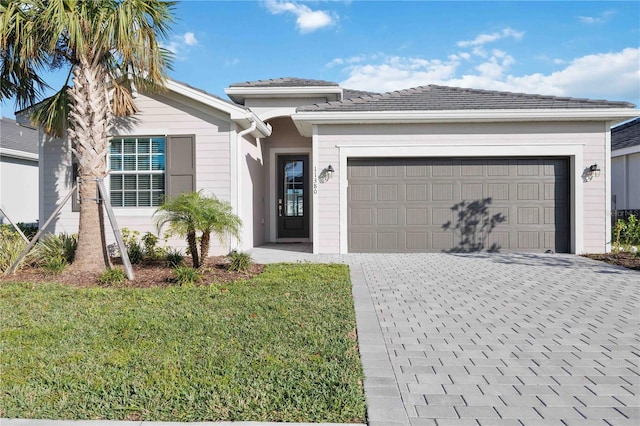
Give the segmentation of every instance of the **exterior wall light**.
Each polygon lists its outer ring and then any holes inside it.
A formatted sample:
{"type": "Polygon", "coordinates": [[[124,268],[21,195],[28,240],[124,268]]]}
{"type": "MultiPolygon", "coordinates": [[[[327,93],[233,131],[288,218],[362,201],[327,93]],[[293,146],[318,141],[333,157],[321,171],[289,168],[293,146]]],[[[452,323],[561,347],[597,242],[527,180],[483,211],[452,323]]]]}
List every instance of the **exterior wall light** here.
{"type": "Polygon", "coordinates": [[[590,180],[595,177],[599,177],[601,171],[597,164],[594,164],[589,167],[588,175],[590,180]]]}
{"type": "Polygon", "coordinates": [[[333,177],[334,169],[331,164],[326,168],[327,180],[328,180],[332,178],[333,177]]]}

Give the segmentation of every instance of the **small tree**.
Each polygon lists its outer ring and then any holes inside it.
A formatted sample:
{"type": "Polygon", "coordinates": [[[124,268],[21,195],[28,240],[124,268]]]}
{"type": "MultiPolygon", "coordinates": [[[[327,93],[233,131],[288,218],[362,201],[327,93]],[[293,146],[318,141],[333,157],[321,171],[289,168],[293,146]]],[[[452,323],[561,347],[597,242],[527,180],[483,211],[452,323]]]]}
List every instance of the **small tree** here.
{"type": "Polygon", "coordinates": [[[167,223],[169,233],[186,239],[195,269],[200,267],[208,255],[211,233],[217,237],[221,244],[225,243],[225,238],[231,236],[238,238],[242,223],[239,217],[233,213],[231,205],[227,202],[221,201],[214,196],[209,197],[203,196],[201,192],[182,193],[177,197],[166,200],[154,213],[154,219],[159,233],[167,223]]]}

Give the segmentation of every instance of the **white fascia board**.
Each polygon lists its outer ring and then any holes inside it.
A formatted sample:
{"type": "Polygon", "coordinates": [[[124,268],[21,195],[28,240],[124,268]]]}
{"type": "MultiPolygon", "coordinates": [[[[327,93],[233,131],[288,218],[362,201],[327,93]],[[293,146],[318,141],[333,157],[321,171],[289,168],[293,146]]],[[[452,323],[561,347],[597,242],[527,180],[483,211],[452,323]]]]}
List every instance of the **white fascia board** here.
{"type": "Polygon", "coordinates": [[[259,98],[286,98],[293,97],[297,98],[314,97],[330,95],[336,100],[342,99],[343,89],[337,86],[292,86],[288,87],[230,87],[223,90],[228,96],[243,99],[248,97],[259,98]]]}
{"type": "Polygon", "coordinates": [[[268,137],[271,133],[271,126],[265,123],[261,120],[251,111],[243,107],[233,105],[223,100],[188,86],[184,85],[172,80],[167,80],[166,86],[169,90],[187,97],[203,104],[219,110],[228,114],[232,120],[240,125],[244,129],[249,128],[254,121],[257,125],[256,130],[252,134],[256,137],[268,137]]]}
{"type": "Polygon", "coordinates": [[[498,109],[484,110],[388,111],[312,112],[299,112],[291,116],[302,136],[311,137],[313,124],[373,124],[450,123],[491,122],[521,122],[544,121],[601,121],[614,122],[626,120],[639,114],[640,110],[620,108],[594,109],[514,109],[502,110],[498,109]]]}
{"type": "Polygon", "coordinates": [[[640,145],[636,145],[636,146],[629,147],[615,150],[612,150],[611,155],[611,157],[615,157],[633,154],[638,153],[640,153],[640,145]]]}
{"type": "Polygon", "coordinates": [[[13,158],[29,160],[33,160],[37,162],[39,158],[38,154],[34,153],[27,152],[6,148],[0,148],[0,156],[12,157],[13,158]]]}

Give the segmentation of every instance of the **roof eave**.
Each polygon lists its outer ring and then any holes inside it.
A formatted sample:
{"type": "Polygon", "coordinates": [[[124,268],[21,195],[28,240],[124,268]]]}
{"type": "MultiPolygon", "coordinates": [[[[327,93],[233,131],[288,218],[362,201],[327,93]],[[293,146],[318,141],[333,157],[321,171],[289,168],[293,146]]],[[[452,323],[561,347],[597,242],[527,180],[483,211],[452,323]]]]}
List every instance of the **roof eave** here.
{"type": "Polygon", "coordinates": [[[205,93],[188,86],[172,80],[167,80],[166,86],[169,90],[187,97],[208,106],[229,114],[231,120],[235,122],[244,129],[250,128],[252,123],[256,122],[256,130],[251,133],[254,137],[268,137],[271,133],[271,126],[264,122],[254,113],[246,108],[229,103],[219,98],[205,93]]]}
{"type": "Polygon", "coordinates": [[[30,160],[37,162],[39,158],[38,154],[29,152],[12,149],[0,147],[0,156],[15,158],[17,159],[30,160]]]}
{"type": "Polygon", "coordinates": [[[325,97],[330,101],[334,101],[342,99],[343,89],[337,86],[278,86],[276,87],[229,87],[224,90],[227,95],[235,102],[239,104],[244,104],[245,99],[249,97],[256,98],[306,98],[325,97]]]}
{"type": "Polygon", "coordinates": [[[300,111],[291,116],[300,133],[304,136],[311,137],[313,125],[324,124],[410,124],[433,123],[463,123],[549,121],[601,121],[615,123],[626,120],[639,114],[640,110],[628,108],[593,108],[589,109],[517,109],[461,110],[397,111],[349,111],[345,112],[329,111],[300,111]]]}

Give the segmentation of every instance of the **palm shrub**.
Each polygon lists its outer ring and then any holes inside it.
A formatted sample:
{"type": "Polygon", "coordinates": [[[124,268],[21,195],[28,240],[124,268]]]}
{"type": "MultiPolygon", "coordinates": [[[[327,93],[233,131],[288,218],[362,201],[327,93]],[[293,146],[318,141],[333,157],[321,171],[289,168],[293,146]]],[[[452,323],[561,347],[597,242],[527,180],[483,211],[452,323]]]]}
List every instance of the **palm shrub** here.
{"type": "Polygon", "coordinates": [[[211,234],[215,235],[223,245],[226,237],[231,236],[238,238],[242,223],[239,217],[233,213],[230,203],[218,199],[214,196],[208,197],[199,192],[183,193],[176,197],[167,199],[154,213],[154,218],[159,234],[164,225],[168,225],[168,230],[170,234],[179,236],[186,239],[194,268],[200,268],[209,251],[211,234]]]}

